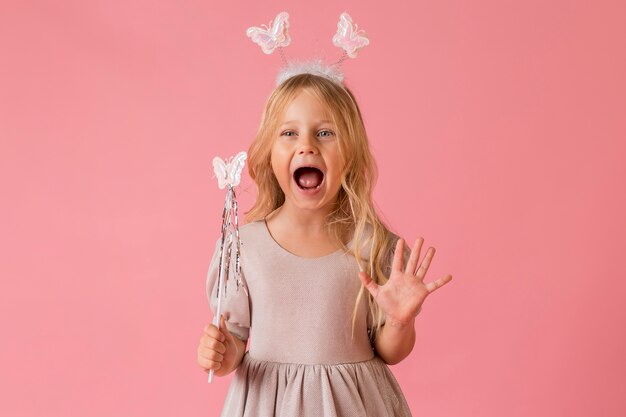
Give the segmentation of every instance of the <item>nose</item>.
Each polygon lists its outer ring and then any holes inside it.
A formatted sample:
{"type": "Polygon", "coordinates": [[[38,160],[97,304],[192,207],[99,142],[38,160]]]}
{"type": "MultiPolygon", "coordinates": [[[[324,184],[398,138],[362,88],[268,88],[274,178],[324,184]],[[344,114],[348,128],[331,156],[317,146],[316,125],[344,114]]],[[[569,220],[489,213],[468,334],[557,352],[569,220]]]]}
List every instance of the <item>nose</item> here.
{"type": "Polygon", "coordinates": [[[313,140],[309,134],[303,134],[300,141],[298,150],[298,154],[302,155],[307,154],[318,154],[319,152],[313,140]]]}

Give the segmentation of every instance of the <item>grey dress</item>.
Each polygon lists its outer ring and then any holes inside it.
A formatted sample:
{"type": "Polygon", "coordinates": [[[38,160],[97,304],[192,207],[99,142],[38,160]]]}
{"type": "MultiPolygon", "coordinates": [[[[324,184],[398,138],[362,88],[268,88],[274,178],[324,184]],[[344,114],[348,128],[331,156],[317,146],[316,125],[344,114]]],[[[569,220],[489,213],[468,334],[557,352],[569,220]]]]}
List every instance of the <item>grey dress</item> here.
{"type": "MultiPolygon", "coordinates": [[[[242,272],[244,288],[236,289],[234,279],[229,279],[226,295],[222,302],[222,311],[230,331],[245,342],[249,339],[249,347],[232,380],[221,415],[231,417],[247,416],[264,417],[326,416],[331,417],[374,416],[411,416],[410,411],[398,383],[383,360],[374,353],[368,337],[368,327],[371,322],[368,312],[366,297],[362,297],[352,338],[352,315],[360,285],[358,265],[354,257],[340,250],[325,256],[313,258],[300,257],[282,248],[271,235],[264,219],[240,227],[242,272]]],[[[216,246],[207,275],[206,288],[213,313],[217,310],[216,293],[220,249],[216,246]]]]}

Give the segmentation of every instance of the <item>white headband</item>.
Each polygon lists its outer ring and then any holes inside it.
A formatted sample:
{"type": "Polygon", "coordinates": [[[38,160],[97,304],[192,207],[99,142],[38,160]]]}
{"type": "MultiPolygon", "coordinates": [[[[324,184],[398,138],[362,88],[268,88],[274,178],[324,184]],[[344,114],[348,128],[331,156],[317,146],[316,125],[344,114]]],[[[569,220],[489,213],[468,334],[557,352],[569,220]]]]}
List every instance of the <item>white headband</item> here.
{"type": "Polygon", "coordinates": [[[291,39],[288,32],[289,24],[289,16],[287,12],[280,12],[268,26],[247,28],[246,35],[260,46],[264,53],[271,54],[277,47],[283,61],[283,66],[279,72],[276,81],[277,85],[296,74],[307,73],[322,76],[342,85],[344,77],[339,65],[348,57],[356,58],[358,50],[369,44],[367,34],[356,25],[348,14],[344,12],[340,16],[336,32],[332,39],[334,45],[343,49],[343,54],[337,62],[329,65],[320,59],[298,62],[287,62],[283,52],[282,47],[290,45],[291,39]]]}

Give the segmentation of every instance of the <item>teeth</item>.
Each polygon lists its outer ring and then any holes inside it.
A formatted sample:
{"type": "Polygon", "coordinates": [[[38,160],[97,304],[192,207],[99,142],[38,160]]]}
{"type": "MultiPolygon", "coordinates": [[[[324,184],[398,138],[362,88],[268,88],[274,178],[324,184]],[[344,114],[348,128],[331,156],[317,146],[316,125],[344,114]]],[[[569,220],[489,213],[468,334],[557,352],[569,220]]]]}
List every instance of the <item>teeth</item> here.
{"type": "Polygon", "coordinates": [[[294,178],[294,182],[295,181],[297,186],[301,189],[306,191],[309,190],[315,190],[320,188],[322,184],[323,183],[318,184],[316,187],[312,188],[303,188],[294,178]]]}
{"type": "Polygon", "coordinates": [[[300,189],[305,190],[312,190],[320,188],[321,184],[318,184],[316,187],[312,188],[304,188],[299,185],[300,184],[297,184],[300,189]]]}

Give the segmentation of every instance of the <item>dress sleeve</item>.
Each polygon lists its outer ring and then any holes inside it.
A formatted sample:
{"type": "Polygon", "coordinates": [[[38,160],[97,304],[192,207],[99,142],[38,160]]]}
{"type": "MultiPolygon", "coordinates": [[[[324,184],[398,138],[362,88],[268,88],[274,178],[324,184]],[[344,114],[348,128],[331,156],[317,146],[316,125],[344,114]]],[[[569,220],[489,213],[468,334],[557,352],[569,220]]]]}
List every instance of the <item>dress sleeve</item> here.
{"type": "MultiPolygon", "coordinates": [[[[242,284],[237,288],[236,281],[234,276],[236,256],[231,256],[230,276],[226,284],[225,298],[222,298],[221,312],[225,319],[227,328],[230,332],[244,342],[249,338],[250,318],[250,308],[247,285],[245,279],[242,259],[240,256],[242,284]]],[[[216,315],[217,307],[217,293],[220,258],[220,244],[221,238],[217,238],[214,251],[209,266],[206,281],[206,293],[212,313],[216,315]]]]}

